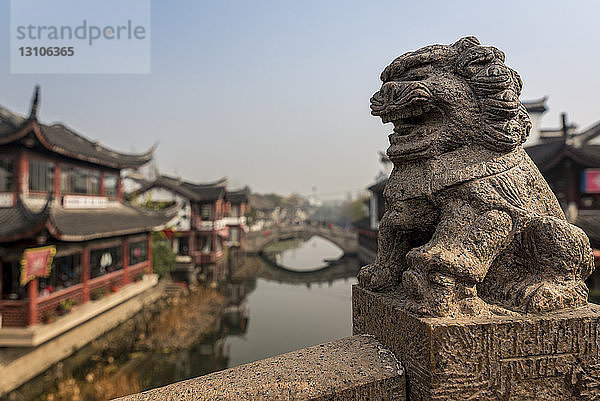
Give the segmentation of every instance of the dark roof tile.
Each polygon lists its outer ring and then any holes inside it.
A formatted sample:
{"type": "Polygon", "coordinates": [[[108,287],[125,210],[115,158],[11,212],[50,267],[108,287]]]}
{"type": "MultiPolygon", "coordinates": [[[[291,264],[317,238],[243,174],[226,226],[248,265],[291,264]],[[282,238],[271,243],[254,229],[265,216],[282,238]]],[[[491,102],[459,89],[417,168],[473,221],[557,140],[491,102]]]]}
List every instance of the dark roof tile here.
{"type": "Polygon", "coordinates": [[[199,202],[206,201],[214,201],[224,197],[226,197],[226,187],[222,184],[226,182],[226,179],[221,179],[213,183],[199,184],[181,180],[177,178],[161,175],[156,180],[143,183],[141,188],[135,191],[134,194],[138,194],[143,193],[155,187],[161,187],[172,191],[179,194],[184,197],[193,201],[199,202]]]}
{"type": "Polygon", "coordinates": [[[558,156],[565,148],[563,138],[557,138],[556,140],[552,140],[545,143],[529,146],[524,148],[527,153],[537,166],[540,169],[544,169],[544,167],[558,156]]]}
{"type": "Polygon", "coordinates": [[[41,132],[48,141],[59,153],[66,154],[75,158],[81,158],[92,162],[117,168],[129,168],[138,167],[148,162],[152,159],[154,148],[143,154],[127,154],[114,151],[86,138],[67,127],[61,124],[46,125],[40,124],[41,132]]]}
{"type": "Polygon", "coordinates": [[[133,207],[128,205],[120,205],[120,206],[103,209],[73,209],[55,208],[51,210],[50,218],[52,225],[58,232],[60,239],[67,241],[77,241],[150,231],[167,223],[174,215],[174,210],[168,209],[161,211],[150,211],[133,207]]]}
{"type": "Polygon", "coordinates": [[[7,242],[17,240],[32,234],[43,227],[49,215],[51,200],[47,201],[43,209],[37,213],[31,211],[18,199],[15,207],[0,208],[0,233],[0,241],[7,242]]]}
{"type": "MultiPolygon", "coordinates": [[[[47,125],[38,122],[34,116],[28,119],[0,106],[0,142],[4,144],[19,140],[21,136],[13,137],[27,123],[33,123],[29,127],[39,126],[42,138],[38,137],[41,145],[54,152],[76,159],[115,168],[131,168],[138,167],[150,161],[153,157],[154,147],[142,154],[133,154],[117,152],[103,146],[98,143],[88,139],[62,124],[47,125]]],[[[23,131],[23,135],[29,133],[23,131]]]]}
{"type": "Polygon", "coordinates": [[[243,190],[239,190],[241,191],[229,191],[227,192],[227,196],[228,200],[232,203],[247,203],[248,201],[248,195],[247,191],[243,190]]]}
{"type": "Polygon", "coordinates": [[[574,224],[584,230],[588,236],[590,240],[591,244],[593,248],[600,248],[600,211],[595,212],[583,212],[579,214],[574,224]]]}
{"type": "Polygon", "coordinates": [[[383,192],[383,191],[388,180],[387,178],[384,179],[374,184],[367,188],[372,192],[383,192]]]}
{"type": "Polygon", "coordinates": [[[547,97],[548,96],[542,97],[544,98],[534,100],[526,101],[522,101],[523,106],[525,107],[528,112],[533,113],[542,113],[546,111],[547,109],[546,105],[547,97]]]}

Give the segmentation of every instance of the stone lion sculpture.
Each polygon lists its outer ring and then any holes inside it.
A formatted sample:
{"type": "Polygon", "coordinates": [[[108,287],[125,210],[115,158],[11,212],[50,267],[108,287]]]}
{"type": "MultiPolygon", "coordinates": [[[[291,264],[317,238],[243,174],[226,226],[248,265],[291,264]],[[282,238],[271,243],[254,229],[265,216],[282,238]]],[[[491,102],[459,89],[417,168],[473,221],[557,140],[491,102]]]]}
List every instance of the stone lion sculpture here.
{"type": "Polygon", "coordinates": [[[431,45],[396,58],[381,74],[382,87],[371,99],[372,114],[394,125],[387,154],[395,165],[384,191],[386,211],[379,225],[378,253],[375,262],[363,267],[358,276],[360,285],[371,290],[393,289],[400,284],[399,296],[414,313],[437,316],[463,314],[527,312],[538,313],[586,304],[588,291],[584,281],[593,271],[593,257],[588,238],[583,231],[567,222],[557,200],[537,168],[522,148],[531,126],[528,114],[519,100],[522,82],[518,74],[504,64],[505,56],[499,49],[480,45],[476,37],[465,37],[451,45],[431,45]]]}

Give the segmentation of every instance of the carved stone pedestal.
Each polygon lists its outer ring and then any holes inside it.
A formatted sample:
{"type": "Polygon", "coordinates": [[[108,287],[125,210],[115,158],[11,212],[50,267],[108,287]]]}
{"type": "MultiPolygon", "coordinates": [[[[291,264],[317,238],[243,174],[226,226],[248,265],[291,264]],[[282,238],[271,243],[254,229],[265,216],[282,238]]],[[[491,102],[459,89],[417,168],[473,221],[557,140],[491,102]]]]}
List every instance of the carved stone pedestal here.
{"type": "Polygon", "coordinates": [[[425,318],[416,316],[402,309],[402,293],[373,293],[355,285],[353,289],[353,334],[371,334],[394,352],[406,370],[409,400],[600,400],[600,360],[599,356],[600,328],[600,306],[590,304],[579,309],[534,316],[527,315],[459,318],[425,318]]]}

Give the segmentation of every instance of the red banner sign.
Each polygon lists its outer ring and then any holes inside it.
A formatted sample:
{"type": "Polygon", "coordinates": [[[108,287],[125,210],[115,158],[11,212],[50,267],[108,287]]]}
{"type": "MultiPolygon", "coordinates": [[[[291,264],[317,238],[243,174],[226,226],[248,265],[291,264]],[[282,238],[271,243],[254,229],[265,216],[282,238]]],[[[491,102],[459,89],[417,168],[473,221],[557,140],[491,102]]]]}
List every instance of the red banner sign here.
{"type": "Polygon", "coordinates": [[[46,277],[50,274],[53,258],[56,252],[55,246],[47,246],[45,247],[28,249],[24,251],[22,260],[21,261],[21,286],[23,286],[36,277],[46,277]]]}
{"type": "Polygon", "coordinates": [[[163,235],[164,239],[171,239],[174,235],[174,230],[172,229],[165,229],[161,231],[162,235],[163,235]]]}
{"type": "Polygon", "coordinates": [[[582,192],[587,193],[600,193],[600,169],[585,169],[583,172],[582,182],[581,183],[582,188],[582,192]]]}

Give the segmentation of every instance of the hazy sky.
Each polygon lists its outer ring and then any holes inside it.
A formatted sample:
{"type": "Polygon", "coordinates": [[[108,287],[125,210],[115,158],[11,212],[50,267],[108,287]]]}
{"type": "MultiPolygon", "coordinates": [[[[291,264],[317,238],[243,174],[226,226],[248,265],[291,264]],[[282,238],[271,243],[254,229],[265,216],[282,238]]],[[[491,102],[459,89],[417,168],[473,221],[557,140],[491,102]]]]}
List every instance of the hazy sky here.
{"type": "Polygon", "coordinates": [[[310,194],[314,185],[316,192],[340,195],[369,186],[379,168],[377,150],[386,150],[389,128],[369,114],[369,97],[380,87],[379,73],[394,57],[431,43],[451,43],[464,35],[476,35],[483,44],[495,45],[507,54],[507,64],[520,72],[525,84],[522,99],[533,99],[548,95],[549,110],[541,126],[555,127],[562,110],[582,129],[600,119],[600,110],[596,105],[600,88],[600,30],[597,25],[600,3],[593,1],[351,1],[226,1],[172,0],[152,1],[152,73],[145,75],[10,75],[9,54],[9,0],[0,0],[0,104],[22,114],[28,110],[33,85],[39,83],[42,87],[41,119],[46,122],[62,121],[87,136],[117,150],[141,152],[160,141],[155,159],[164,174],[178,174],[189,180],[205,181],[228,175],[233,185],[249,185],[254,191],[310,194]]]}

